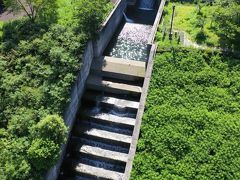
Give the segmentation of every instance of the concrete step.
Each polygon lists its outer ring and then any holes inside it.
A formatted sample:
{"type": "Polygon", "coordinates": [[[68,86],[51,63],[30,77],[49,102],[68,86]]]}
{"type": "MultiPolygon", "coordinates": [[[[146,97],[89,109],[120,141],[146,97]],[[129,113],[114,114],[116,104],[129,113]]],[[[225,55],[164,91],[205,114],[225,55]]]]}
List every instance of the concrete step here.
{"type": "Polygon", "coordinates": [[[100,138],[104,138],[106,140],[114,141],[122,143],[126,143],[130,144],[132,140],[132,136],[120,134],[98,129],[89,127],[85,127],[77,126],[75,129],[75,133],[80,136],[82,134],[88,135],[91,136],[100,138]]]}
{"type": "Polygon", "coordinates": [[[142,89],[140,86],[136,86],[127,84],[114,82],[105,80],[101,77],[92,75],[90,75],[87,80],[87,88],[89,89],[96,90],[100,91],[113,93],[116,94],[126,94],[138,96],[142,93],[142,89]]]}
{"type": "Polygon", "coordinates": [[[96,180],[96,177],[84,175],[85,174],[79,175],[79,174],[77,175],[73,175],[75,174],[71,172],[71,173],[64,174],[66,173],[64,172],[60,172],[58,179],[59,180],[96,180]]]}
{"type": "Polygon", "coordinates": [[[74,147],[78,146],[79,144],[83,144],[91,146],[96,147],[107,150],[112,151],[123,153],[127,154],[129,151],[129,147],[124,146],[125,144],[122,147],[122,145],[118,143],[114,144],[115,143],[110,142],[107,140],[100,138],[94,138],[90,136],[81,137],[73,136],[71,138],[71,145],[74,147]]]}
{"type": "Polygon", "coordinates": [[[120,58],[106,56],[104,57],[100,57],[94,60],[94,62],[91,67],[91,71],[94,73],[100,73],[102,76],[131,81],[134,81],[139,79],[143,79],[145,76],[146,66],[146,62],[128,60],[120,58]]]}
{"type": "Polygon", "coordinates": [[[122,117],[115,115],[107,113],[100,113],[98,114],[87,114],[84,116],[91,118],[89,119],[94,119],[98,120],[105,121],[105,123],[109,123],[110,124],[115,123],[120,125],[121,127],[121,125],[130,126],[135,126],[136,119],[135,118],[123,117],[122,117]]]}
{"type": "Polygon", "coordinates": [[[97,101],[101,103],[102,104],[109,106],[116,106],[121,108],[125,108],[138,109],[139,105],[139,102],[128,100],[105,95],[101,95],[91,92],[86,92],[83,98],[86,100],[91,101],[97,101]]]}
{"type": "Polygon", "coordinates": [[[95,156],[112,160],[117,161],[127,162],[128,158],[128,154],[112,151],[103,149],[98,147],[94,147],[89,145],[83,145],[85,144],[81,145],[81,144],[76,147],[77,151],[83,154],[88,154],[94,156],[95,156]]]}
{"type": "Polygon", "coordinates": [[[94,176],[99,178],[100,180],[101,178],[104,179],[121,180],[123,176],[123,173],[121,173],[113,171],[108,170],[101,168],[96,167],[89,165],[84,164],[82,163],[78,163],[77,165],[76,163],[75,170],[77,173],[81,173],[94,176]]]}
{"type": "Polygon", "coordinates": [[[131,136],[133,132],[133,128],[129,128],[118,126],[115,124],[105,124],[101,123],[101,121],[94,120],[88,119],[90,120],[81,120],[78,122],[80,127],[81,126],[88,127],[88,129],[93,128],[99,129],[100,130],[104,130],[110,132],[116,133],[123,134],[131,136]]]}

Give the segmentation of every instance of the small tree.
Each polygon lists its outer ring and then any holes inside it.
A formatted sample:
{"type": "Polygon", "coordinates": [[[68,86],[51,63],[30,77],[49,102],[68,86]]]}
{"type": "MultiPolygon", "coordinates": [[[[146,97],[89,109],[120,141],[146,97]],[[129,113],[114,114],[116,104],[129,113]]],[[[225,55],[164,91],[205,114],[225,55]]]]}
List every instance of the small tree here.
{"type": "Polygon", "coordinates": [[[32,143],[31,143],[30,147],[27,152],[30,161],[37,170],[38,171],[42,171],[46,170],[52,166],[56,163],[58,159],[60,154],[61,146],[66,140],[67,127],[65,125],[63,120],[60,116],[56,115],[48,115],[31,128],[32,143]]]}
{"type": "Polygon", "coordinates": [[[45,14],[43,13],[50,10],[48,9],[54,9],[55,6],[56,8],[56,0],[3,0],[5,6],[8,8],[13,12],[17,12],[24,11],[27,16],[28,16],[30,20],[34,22],[36,18],[40,15],[45,14]]]}
{"type": "Polygon", "coordinates": [[[76,2],[76,8],[77,10],[75,14],[75,18],[78,19],[78,23],[79,27],[80,30],[85,33],[91,38],[96,38],[97,34],[97,31],[101,28],[101,24],[102,24],[105,17],[105,16],[109,10],[109,6],[106,6],[106,4],[110,1],[108,0],[83,0],[76,2]]]}

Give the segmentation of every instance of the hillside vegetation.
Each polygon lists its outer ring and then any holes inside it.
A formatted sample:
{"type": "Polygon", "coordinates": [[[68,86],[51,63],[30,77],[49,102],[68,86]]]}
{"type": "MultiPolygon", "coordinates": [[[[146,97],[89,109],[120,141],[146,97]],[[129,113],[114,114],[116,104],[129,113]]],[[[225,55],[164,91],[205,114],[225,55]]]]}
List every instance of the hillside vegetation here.
{"type": "Polygon", "coordinates": [[[60,152],[61,144],[65,142],[67,130],[64,124],[62,117],[65,108],[69,100],[69,95],[71,88],[82,65],[81,60],[85,45],[88,40],[96,37],[101,24],[113,6],[108,0],[79,0],[75,1],[61,0],[51,2],[55,3],[45,9],[33,20],[27,17],[17,20],[4,23],[2,27],[2,32],[0,48],[0,156],[0,179],[42,179],[47,170],[57,162],[60,152]],[[52,16],[47,16],[50,11],[52,16]],[[94,23],[94,27],[90,22],[94,23]]]}
{"type": "Polygon", "coordinates": [[[240,118],[240,64],[239,60],[222,56],[219,54],[184,48],[179,50],[175,49],[170,52],[163,52],[156,57],[154,67],[146,108],[142,124],[140,137],[139,141],[132,174],[132,179],[236,179],[240,179],[240,144],[239,146],[240,118]]]}
{"type": "MultiPolygon", "coordinates": [[[[203,50],[183,47],[180,41],[179,35],[174,33],[172,40],[169,40],[169,21],[172,4],[166,6],[164,22],[159,28],[156,39],[159,44],[156,56],[143,119],[131,179],[145,180],[174,179],[197,179],[201,180],[206,179],[216,180],[221,179],[232,180],[236,180],[240,179],[240,104],[240,58],[229,52],[227,54],[213,48],[203,50]]],[[[213,47],[222,47],[219,40],[224,40],[226,46],[232,50],[239,48],[239,26],[235,25],[240,22],[235,20],[237,12],[232,10],[239,7],[239,1],[215,1],[212,7],[210,4],[201,4],[201,16],[205,16],[206,23],[199,26],[195,23],[199,21],[196,10],[197,4],[193,3],[187,3],[176,3],[176,13],[174,29],[187,32],[192,41],[198,42],[197,38],[197,34],[204,33],[204,39],[200,39],[200,43],[210,45],[213,47]],[[215,17],[207,15],[216,13],[223,13],[217,17],[223,20],[216,21],[215,17]],[[215,29],[209,27],[211,20],[215,25],[215,29]],[[230,27],[226,25],[232,25],[230,31],[224,31],[230,27]],[[232,6],[228,9],[224,7],[232,6]]]]}

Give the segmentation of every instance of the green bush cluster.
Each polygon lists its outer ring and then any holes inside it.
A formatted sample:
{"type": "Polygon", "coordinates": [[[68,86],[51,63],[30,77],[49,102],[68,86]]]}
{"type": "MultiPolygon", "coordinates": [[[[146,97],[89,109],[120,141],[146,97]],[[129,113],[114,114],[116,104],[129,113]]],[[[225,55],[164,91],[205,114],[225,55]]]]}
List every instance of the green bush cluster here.
{"type": "Polygon", "coordinates": [[[155,61],[152,78],[139,140],[131,179],[233,179],[240,179],[240,146],[239,142],[240,122],[240,66],[239,59],[230,58],[216,53],[191,49],[179,48],[173,48],[173,51],[158,53],[155,61]]]}
{"type": "MultiPolygon", "coordinates": [[[[96,37],[96,33],[101,26],[101,24],[111,8],[109,1],[105,0],[95,0],[91,1],[83,0],[78,0],[68,4],[69,6],[63,8],[71,10],[70,15],[66,14],[67,19],[63,19],[63,14],[56,16],[59,19],[52,21],[43,21],[44,18],[37,18],[34,22],[26,18],[5,23],[2,28],[3,33],[1,38],[0,53],[0,159],[0,179],[42,179],[47,170],[56,163],[59,157],[61,146],[65,141],[67,131],[62,116],[68,102],[71,88],[82,65],[81,58],[87,41],[91,38],[96,37]],[[95,7],[102,7],[102,11],[95,12],[95,7]],[[92,29],[91,21],[97,25],[92,29]],[[93,30],[90,33],[89,29],[93,30]]],[[[58,12],[63,12],[63,10],[58,10],[58,12]]]]}

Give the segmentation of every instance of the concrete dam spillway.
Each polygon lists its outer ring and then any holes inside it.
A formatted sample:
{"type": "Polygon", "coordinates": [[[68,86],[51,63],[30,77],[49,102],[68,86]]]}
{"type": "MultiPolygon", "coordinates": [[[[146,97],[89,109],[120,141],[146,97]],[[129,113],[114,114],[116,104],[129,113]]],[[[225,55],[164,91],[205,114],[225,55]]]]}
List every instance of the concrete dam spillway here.
{"type": "Polygon", "coordinates": [[[57,179],[72,179],[83,180],[106,179],[123,180],[126,169],[126,166],[129,159],[129,153],[131,146],[138,110],[140,106],[140,100],[146,72],[146,64],[148,60],[150,51],[148,43],[158,10],[156,4],[156,0],[138,0],[135,6],[128,6],[124,13],[123,18],[111,40],[102,55],[93,59],[90,74],[86,82],[86,91],[83,97],[81,106],[77,118],[73,127],[59,175],[57,179]]]}

